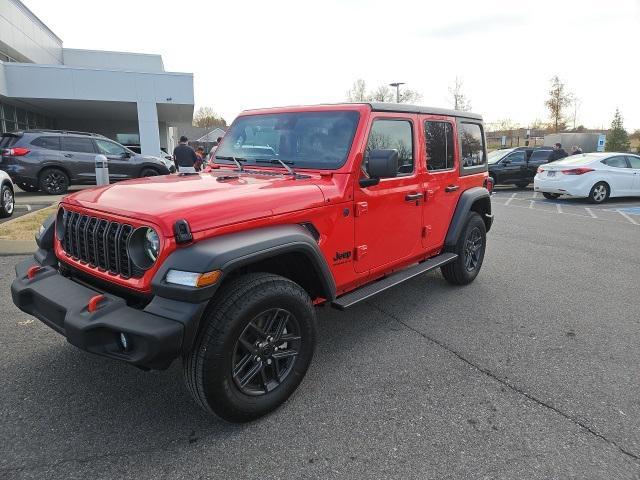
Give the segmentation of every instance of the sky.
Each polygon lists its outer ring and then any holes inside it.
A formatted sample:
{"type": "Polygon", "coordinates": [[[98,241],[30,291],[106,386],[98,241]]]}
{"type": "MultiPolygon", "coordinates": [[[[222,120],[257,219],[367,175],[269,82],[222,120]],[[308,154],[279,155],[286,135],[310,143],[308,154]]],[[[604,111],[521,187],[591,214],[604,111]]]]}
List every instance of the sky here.
{"type": "Polygon", "coordinates": [[[404,82],[422,95],[421,104],[436,107],[453,107],[448,90],[458,76],[475,112],[483,114],[487,124],[506,119],[526,127],[536,120],[549,121],[545,104],[552,77],[557,74],[579,101],[576,122],[591,128],[608,127],[618,106],[629,132],[640,128],[640,0],[577,1],[555,0],[532,0],[382,1],[375,0],[219,1],[110,0],[100,2],[81,0],[23,0],[26,5],[64,41],[64,47],[162,54],[166,71],[193,72],[196,108],[209,105],[229,122],[243,109],[274,106],[341,102],[356,79],[363,78],[371,89],[392,82],[404,82]]]}

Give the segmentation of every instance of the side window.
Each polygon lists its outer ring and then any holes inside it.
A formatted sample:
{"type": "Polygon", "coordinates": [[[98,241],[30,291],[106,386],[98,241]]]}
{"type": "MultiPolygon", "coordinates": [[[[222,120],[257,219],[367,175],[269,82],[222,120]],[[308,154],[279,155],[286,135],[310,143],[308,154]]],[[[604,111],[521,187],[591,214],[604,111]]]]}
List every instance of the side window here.
{"type": "Polygon", "coordinates": [[[481,128],[479,124],[469,123],[460,123],[460,138],[462,150],[462,166],[467,168],[484,165],[486,161],[484,153],[484,140],[481,128]]]}
{"type": "Polygon", "coordinates": [[[525,151],[516,151],[507,156],[506,159],[510,161],[512,165],[513,164],[524,164],[525,162],[525,151]]]}
{"type": "Polygon", "coordinates": [[[67,151],[77,152],[84,153],[95,153],[93,141],[89,138],[71,137],[62,137],[62,150],[67,151]]]}
{"type": "Polygon", "coordinates": [[[395,149],[398,151],[399,161],[398,176],[411,174],[414,169],[413,142],[412,125],[410,121],[402,120],[374,120],[369,136],[367,144],[363,168],[366,172],[368,154],[371,150],[378,149],[395,149]]]}
{"type": "Polygon", "coordinates": [[[46,136],[44,137],[39,137],[33,140],[31,144],[45,149],[54,150],[60,150],[60,137],[56,136],[46,136]]]}
{"type": "Polygon", "coordinates": [[[608,166],[618,168],[628,168],[628,166],[624,156],[618,156],[614,157],[608,158],[602,161],[602,163],[608,166]]]}
{"type": "Polygon", "coordinates": [[[640,169],[640,157],[632,156],[627,156],[627,158],[630,164],[632,169],[640,169]]]}
{"type": "Polygon", "coordinates": [[[548,150],[534,150],[530,158],[530,161],[546,161],[549,157],[552,151],[548,150]]]}
{"type": "Polygon", "coordinates": [[[127,151],[123,147],[115,143],[109,141],[96,139],[95,141],[99,151],[99,153],[106,155],[122,155],[127,151]]]}
{"type": "Polygon", "coordinates": [[[454,149],[453,128],[450,122],[434,121],[425,121],[426,156],[427,168],[430,171],[445,170],[454,168],[454,149]]]}

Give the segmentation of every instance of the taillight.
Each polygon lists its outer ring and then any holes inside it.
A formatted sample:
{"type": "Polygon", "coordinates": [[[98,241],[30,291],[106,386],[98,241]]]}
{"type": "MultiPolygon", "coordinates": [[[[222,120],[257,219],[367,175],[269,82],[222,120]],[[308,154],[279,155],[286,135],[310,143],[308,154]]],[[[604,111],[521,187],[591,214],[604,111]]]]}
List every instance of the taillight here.
{"type": "Polygon", "coordinates": [[[537,172],[537,173],[541,173],[545,171],[544,170],[542,167],[538,167],[537,172]]]}
{"type": "Polygon", "coordinates": [[[594,169],[593,168],[583,167],[578,167],[580,168],[575,168],[571,169],[561,170],[562,173],[568,175],[581,175],[590,172],[594,171],[594,169]]]}
{"type": "Polygon", "coordinates": [[[27,155],[30,151],[29,149],[21,147],[17,147],[13,148],[10,148],[5,150],[5,155],[14,156],[22,156],[27,155]]]}

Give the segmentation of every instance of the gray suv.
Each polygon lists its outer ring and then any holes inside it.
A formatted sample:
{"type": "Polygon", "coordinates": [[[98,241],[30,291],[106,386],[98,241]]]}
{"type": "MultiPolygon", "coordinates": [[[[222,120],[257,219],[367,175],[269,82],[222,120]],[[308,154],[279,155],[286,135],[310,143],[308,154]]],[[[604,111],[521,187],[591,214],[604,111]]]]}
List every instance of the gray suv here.
{"type": "Polygon", "coordinates": [[[140,155],[101,135],[82,132],[55,130],[27,130],[4,134],[0,138],[0,170],[6,171],[15,183],[23,190],[32,192],[40,190],[49,194],[64,194],[72,184],[95,184],[95,157],[99,154],[105,155],[108,159],[110,182],[141,177],[169,174],[169,170],[164,162],[156,157],[140,155]]]}

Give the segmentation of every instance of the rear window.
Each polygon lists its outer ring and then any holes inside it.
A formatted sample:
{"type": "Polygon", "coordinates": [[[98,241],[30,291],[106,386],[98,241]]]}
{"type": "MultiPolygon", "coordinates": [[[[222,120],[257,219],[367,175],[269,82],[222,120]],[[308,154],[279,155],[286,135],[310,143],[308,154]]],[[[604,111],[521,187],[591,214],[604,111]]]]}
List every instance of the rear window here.
{"type": "Polygon", "coordinates": [[[17,141],[18,137],[11,135],[3,135],[0,140],[0,147],[5,148],[11,147],[16,141],[17,141]]]}
{"type": "Polygon", "coordinates": [[[44,137],[39,137],[35,139],[30,143],[33,145],[38,146],[45,149],[54,150],[60,150],[60,137],[56,136],[42,136],[44,137]]]}
{"type": "Polygon", "coordinates": [[[602,163],[608,166],[618,168],[628,168],[628,166],[625,157],[621,156],[617,156],[615,157],[609,158],[602,161],[602,163]]]}
{"type": "Polygon", "coordinates": [[[95,153],[94,145],[92,140],[88,138],[72,137],[62,137],[62,150],[67,151],[77,152],[84,153],[95,153]]]}
{"type": "Polygon", "coordinates": [[[425,121],[426,155],[427,167],[429,171],[453,169],[454,165],[454,146],[453,127],[449,122],[433,121],[425,121]]]}
{"type": "Polygon", "coordinates": [[[465,168],[476,167],[484,165],[486,161],[485,157],[484,138],[480,124],[468,123],[460,123],[460,135],[462,155],[462,166],[465,168]]]}

